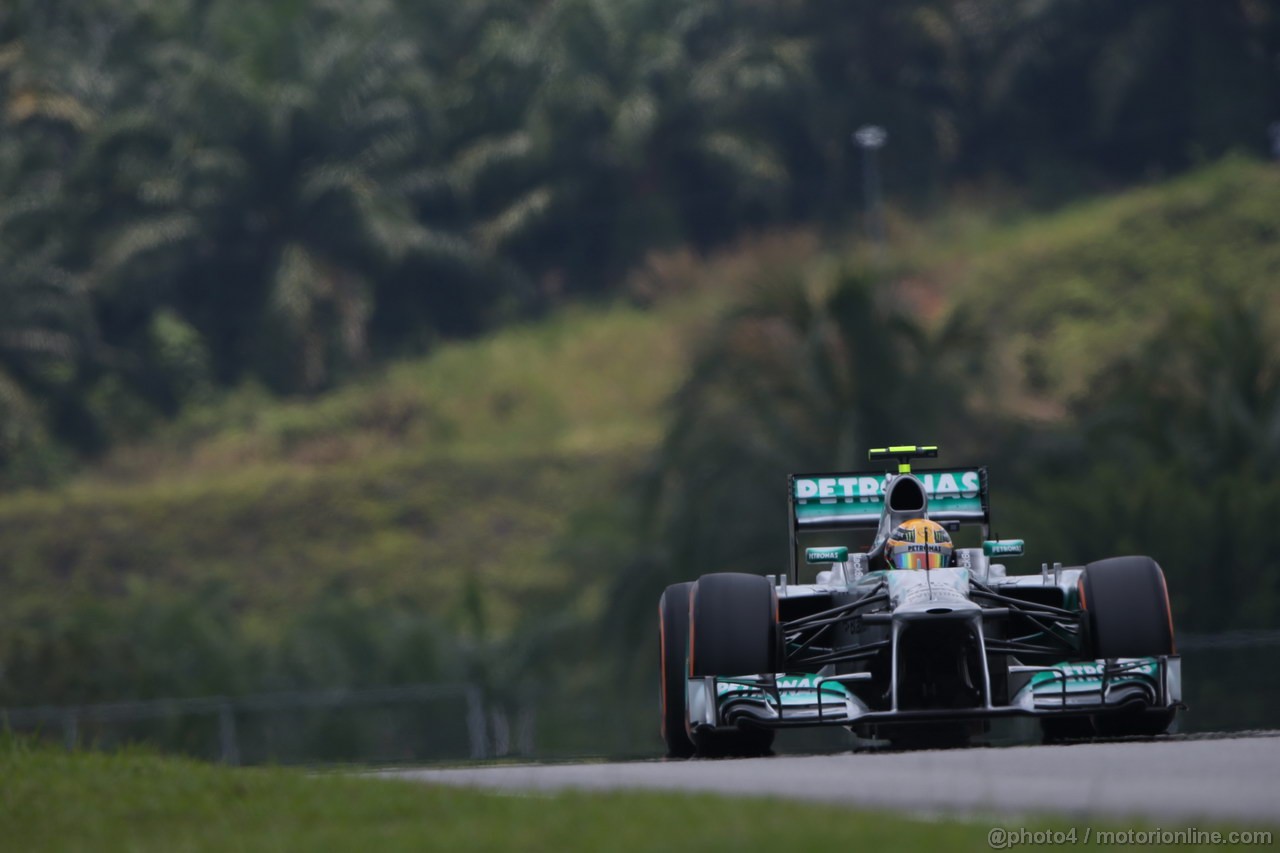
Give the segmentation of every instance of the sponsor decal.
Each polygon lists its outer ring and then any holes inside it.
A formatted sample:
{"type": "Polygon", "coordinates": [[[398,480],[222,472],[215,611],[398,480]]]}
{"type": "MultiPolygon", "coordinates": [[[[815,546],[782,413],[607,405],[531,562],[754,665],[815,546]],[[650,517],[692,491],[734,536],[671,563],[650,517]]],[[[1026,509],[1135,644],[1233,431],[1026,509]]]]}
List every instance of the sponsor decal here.
{"type": "Polygon", "coordinates": [[[807,563],[825,563],[838,562],[842,563],[848,560],[848,547],[826,547],[824,548],[808,548],[805,553],[807,563]]]}
{"type": "MultiPolygon", "coordinates": [[[[878,502],[883,500],[885,475],[840,476],[809,478],[796,478],[795,483],[795,498],[803,500],[822,499],[854,499],[864,502],[878,502]]],[[[974,498],[980,494],[980,473],[976,470],[963,471],[921,472],[915,475],[922,481],[930,498],[974,498]]]]}
{"type": "MultiPolygon", "coordinates": [[[[803,477],[794,479],[795,514],[799,524],[809,524],[858,521],[863,523],[879,518],[883,507],[885,475],[833,475],[826,477],[803,477]]],[[[981,475],[979,470],[954,469],[941,471],[919,472],[914,475],[920,480],[928,495],[930,515],[945,519],[979,518],[983,516],[981,475]]]]}
{"type": "Polygon", "coordinates": [[[751,684],[721,681],[717,681],[716,686],[717,694],[721,696],[730,693],[744,692],[748,693],[755,692],[759,690],[758,686],[751,684]]]}
{"type": "MultiPolygon", "coordinates": [[[[784,692],[783,701],[805,701],[804,696],[788,695],[786,691],[816,691],[820,676],[811,674],[778,677],[778,688],[784,692]]],[[[716,680],[716,694],[721,697],[731,694],[765,694],[772,697],[772,690],[766,690],[757,683],[726,681],[716,680]]],[[[838,682],[828,681],[821,684],[822,693],[833,693],[844,695],[848,691],[838,682]]]]}
{"type": "MultiPolygon", "coordinates": [[[[781,690],[817,689],[821,677],[814,675],[782,677],[777,681],[781,690]]],[[[844,693],[844,688],[837,682],[822,682],[821,689],[825,691],[844,693]]]]}
{"type": "Polygon", "coordinates": [[[983,546],[983,551],[986,556],[1020,556],[1024,554],[1024,540],[1018,539],[1013,539],[1009,540],[992,540],[984,541],[983,546]]]}
{"type": "MultiPolygon", "coordinates": [[[[1053,666],[1066,676],[1068,688],[1085,690],[1100,689],[1104,666],[1101,661],[1072,663],[1064,662],[1053,666]]],[[[1109,680],[1113,683],[1119,683],[1139,677],[1155,677],[1158,672],[1157,662],[1153,659],[1148,659],[1140,665],[1127,665],[1123,671],[1115,673],[1109,680]]],[[[1040,672],[1033,675],[1030,682],[1033,688],[1062,689],[1062,678],[1050,672],[1040,672]]]]}

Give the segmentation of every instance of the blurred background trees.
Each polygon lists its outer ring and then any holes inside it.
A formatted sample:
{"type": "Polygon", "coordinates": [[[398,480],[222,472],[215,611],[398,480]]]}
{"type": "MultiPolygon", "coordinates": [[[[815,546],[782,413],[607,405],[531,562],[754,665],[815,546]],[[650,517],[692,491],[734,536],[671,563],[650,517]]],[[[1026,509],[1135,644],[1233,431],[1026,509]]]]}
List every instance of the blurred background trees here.
{"type": "Polygon", "coordinates": [[[567,294],[607,292],[649,249],[683,245],[707,248],[764,225],[799,222],[846,223],[861,190],[850,132],[872,121],[887,127],[893,139],[887,181],[902,202],[935,197],[953,184],[995,178],[1047,201],[1179,169],[1232,149],[1263,151],[1267,124],[1280,113],[1275,57],[1280,45],[1280,12],[1255,0],[1114,3],[912,0],[904,3],[669,0],[425,3],[341,0],[304,4],[229,0],[46,2],[17,0],[0,11],[0,281],[7,309],[0,325],[1,455],[9,476],[38,476],[12,449],[42,444],[49,472],[61,451],[95,451],[180,408],[190,395],[253,378],[281,392],[316,392],[375,361],[541,310],[567,294]]]}
{"type": "Polygon", "coordinates": [[[18,589],[0,626],[0,690],[11,703],[453,678],[472,679],[497,706],[559,678],[591,698],[616,659],[633,661],[628,707],[649,688],[652,605],[664,584],[727,568],[768,573],[785,558],[783,475],[801,469],[859,468],[865,447],[888,441],[936,441],[953,462],[1000,460],[994,501],[999,533],[1027,538],[1034,563],[1140,550],[1160,554],[1184,631],[1272,627],[1280,616],[1280,580],[1259,571],[1280,549],[1270,525],[1280,507],[1280,306],[1276,305],[1280,187],[1259,163],[1280,110],[1280,8],[1259,0],[325,0],[12,0],[0,6],[0,486],[37,488],[0,509],[0,576],[18,589]],[[260,446],[213,445],[190,480],[267,461],[301,469],[185,495],[99,496],[68,510],[59,487],[174,420],[191,433],[249,423],[260,446]],[[404,359],[522,324],[602,372],[531,377],[519,344],[451,354],[456,382],[426,381],[404,359]],[[855,239],[867,188],[853,132],[874,123],[890,134],[880,158],[890,215],[890,250],[873,256],[855,239]],[[599,334],[566,320],[585,301],[651,313],[678,339],[610,340],[636,329],[634,316],[599,334]],[[452,487],[485,508],[511,470],[539,471],[528,505],[455,517],[452,487]],[[772,232],[804,233],[807,259],[760,265],[772,232]],[[1051,225],[964,242],[986,221],[1030,219],[1054,208],[1051,225]],[[493,617],[480,591],[499,588],[515,573],[522,614],[493,617]],[[630,398],[674,390],[660,414],[636,427],[630,398]],[[460,600],[406,575],[430,573],[462,579],[460,600]],[[187,572],[217,574],[234,591],[193,592],[187,572]],[[484,587],[474,552],[505,545],[484,587]],[[300,612],[264,618],[265,588],[300,612]],[[1140,185],[1157,188],[1091,207],[1084,200],[1140,185]],[[713,309],[663,307],[696,290],[713,309]],[[624,414],[579,428],[566,422],[612,408],[624,414]],[[59,604],[43,585],[51,577],[77,590],[59,604]],[[529,557],[535,530],[557,545],[529,557]],[[731,246],[737,262],[706,261],[731,246]]]}

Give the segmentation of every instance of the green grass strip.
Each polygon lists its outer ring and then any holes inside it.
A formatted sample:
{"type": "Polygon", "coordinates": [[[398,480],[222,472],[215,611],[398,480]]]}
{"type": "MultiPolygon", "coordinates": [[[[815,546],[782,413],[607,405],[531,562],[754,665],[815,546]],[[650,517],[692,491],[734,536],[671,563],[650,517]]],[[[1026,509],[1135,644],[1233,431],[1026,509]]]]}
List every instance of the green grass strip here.
{"type": "Polygon", "coordinates": [[[7,850],[89,851],[372,850],[586,851],[683,850],[783,851],[829,849],[984,850],[992,826],[1067,831],[1072,825],[1060,820],[1026,822],[1020,819],[925,820],[834,806],[701,795],[637,793],[526,795],[500,794],[351,775],[313,775],[286,769],[234,769],[134,752],[73,754],[12,742],[0,744],[0,846],[7,850]]]}

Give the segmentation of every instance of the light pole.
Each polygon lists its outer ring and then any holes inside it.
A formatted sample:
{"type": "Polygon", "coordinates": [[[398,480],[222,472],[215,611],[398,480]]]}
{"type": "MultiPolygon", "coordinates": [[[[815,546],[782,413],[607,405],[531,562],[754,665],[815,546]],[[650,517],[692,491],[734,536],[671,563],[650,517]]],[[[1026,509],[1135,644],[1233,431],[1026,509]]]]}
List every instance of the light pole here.
{"type": "Polygon", "coordinates": [[[887,143],[888,135],[884,128],[876,125],[865,125],[853,133],[853,142],[863,149],[865,213],[869,238],[875,244],[878,255],[883,260],[885,249],[885,231],[877,155],[877,151],[887,143]]]}

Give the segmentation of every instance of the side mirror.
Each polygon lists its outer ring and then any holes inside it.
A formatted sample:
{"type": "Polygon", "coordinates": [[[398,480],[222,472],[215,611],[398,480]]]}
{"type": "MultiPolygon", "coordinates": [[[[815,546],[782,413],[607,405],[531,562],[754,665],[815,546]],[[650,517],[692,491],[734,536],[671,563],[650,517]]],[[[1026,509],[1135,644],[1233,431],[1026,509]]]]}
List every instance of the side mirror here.
{"type": "Polygon", "coordinates": [[[1010,539],[1006,540],[989,540],[983,542],[983,552],[987,557],[1008,556],[1022,556],[1024,552],[1024,540],[1018,539],[1010,539]]]}
{"type": "Polygon", "coordinates": [[[805,552],[806,563],[810,564],[831,563],[845,563],[848,559],[848,548],[843,546],[837,547],[807,548],[805,552]]]}

